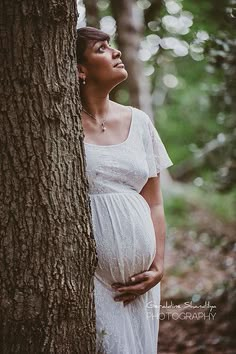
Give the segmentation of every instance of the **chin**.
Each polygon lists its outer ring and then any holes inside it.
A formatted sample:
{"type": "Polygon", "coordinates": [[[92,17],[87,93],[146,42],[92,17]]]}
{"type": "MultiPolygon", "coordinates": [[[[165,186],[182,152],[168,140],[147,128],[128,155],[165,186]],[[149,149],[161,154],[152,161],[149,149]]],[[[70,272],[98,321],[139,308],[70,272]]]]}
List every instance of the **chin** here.
{"type": "Polygon", "coordinates": [[[127,73],[126,69],[122,69],[122,72],[120,74],[120,82],[121,82],[127,79],[128,77],[128,71],[127,73]]]}

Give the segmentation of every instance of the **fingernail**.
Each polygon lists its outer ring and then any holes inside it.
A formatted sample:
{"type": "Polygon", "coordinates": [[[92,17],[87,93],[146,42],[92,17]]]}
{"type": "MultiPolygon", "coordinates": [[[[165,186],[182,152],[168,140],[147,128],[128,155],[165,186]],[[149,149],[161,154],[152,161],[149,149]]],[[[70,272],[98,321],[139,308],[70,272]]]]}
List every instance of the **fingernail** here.
{"type": "Polygon", "coordinates": [[[135,281],[135,278],[133,277],[131,277],[131,281],[135,281]]]}

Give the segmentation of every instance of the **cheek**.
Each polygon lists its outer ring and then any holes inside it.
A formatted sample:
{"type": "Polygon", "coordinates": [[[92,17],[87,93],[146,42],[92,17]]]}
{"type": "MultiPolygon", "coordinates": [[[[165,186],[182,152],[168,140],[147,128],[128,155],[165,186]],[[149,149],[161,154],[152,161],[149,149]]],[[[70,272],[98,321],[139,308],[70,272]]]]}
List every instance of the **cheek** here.
{"type": "Polygon", "coordinates": [[[95,66],[96,64],[96,69],[102,71],[100,72],[104,71],[104,72],[108,70],[110,71],[112,68],[112,62],[111,58],[104,56],[102,57],[101,57],[97,60],[95,66]]]}
{"type": "Polygon", "coordinates": [[[93,69],[89,72],[89,78],[93,80],[94,81],[104,81],[105,78],[111,75],[111,74],[107,67],[96,65],[95,65],[93,69]]]}
{"type": "Polygon", "coordinates": [[[105,58],[101,58],[101,59],[94,61],[93,64],[90,65],[88,69],[89,77],[92,78],[97,79],[106,77],[112,75],[112,73],[113,69],[111,61],[105,58]]]}

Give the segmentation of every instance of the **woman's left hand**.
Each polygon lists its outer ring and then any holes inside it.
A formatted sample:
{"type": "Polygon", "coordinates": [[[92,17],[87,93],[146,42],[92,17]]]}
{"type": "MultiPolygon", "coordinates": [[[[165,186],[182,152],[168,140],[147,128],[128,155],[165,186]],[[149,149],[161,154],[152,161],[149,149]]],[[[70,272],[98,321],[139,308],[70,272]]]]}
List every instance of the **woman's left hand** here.
{"type": "Polygon", "coordinates": [[[112,284],[112,288],[121,293],[113,299],[116,301],[123,301],[125,306],[136,299],[136,297],[145,293],[160,282],[163,276],[163,268],[154,267],[150,267],[150,269],[141,273],[132,276],[130,281],[126,284],[116,283],[112,284]]]}

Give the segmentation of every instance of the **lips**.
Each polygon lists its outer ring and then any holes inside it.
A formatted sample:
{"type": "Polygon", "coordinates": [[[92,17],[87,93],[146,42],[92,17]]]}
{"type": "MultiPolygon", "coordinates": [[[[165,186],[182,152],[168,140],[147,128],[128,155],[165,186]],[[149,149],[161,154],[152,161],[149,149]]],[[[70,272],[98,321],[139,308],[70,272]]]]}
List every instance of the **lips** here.
{"type": "Polygon", "coordinates": [[[113,66],[116,67],[120,66],[118,67],[124,67],[124,65],[121,61],[117,63],[113,66]]]}

